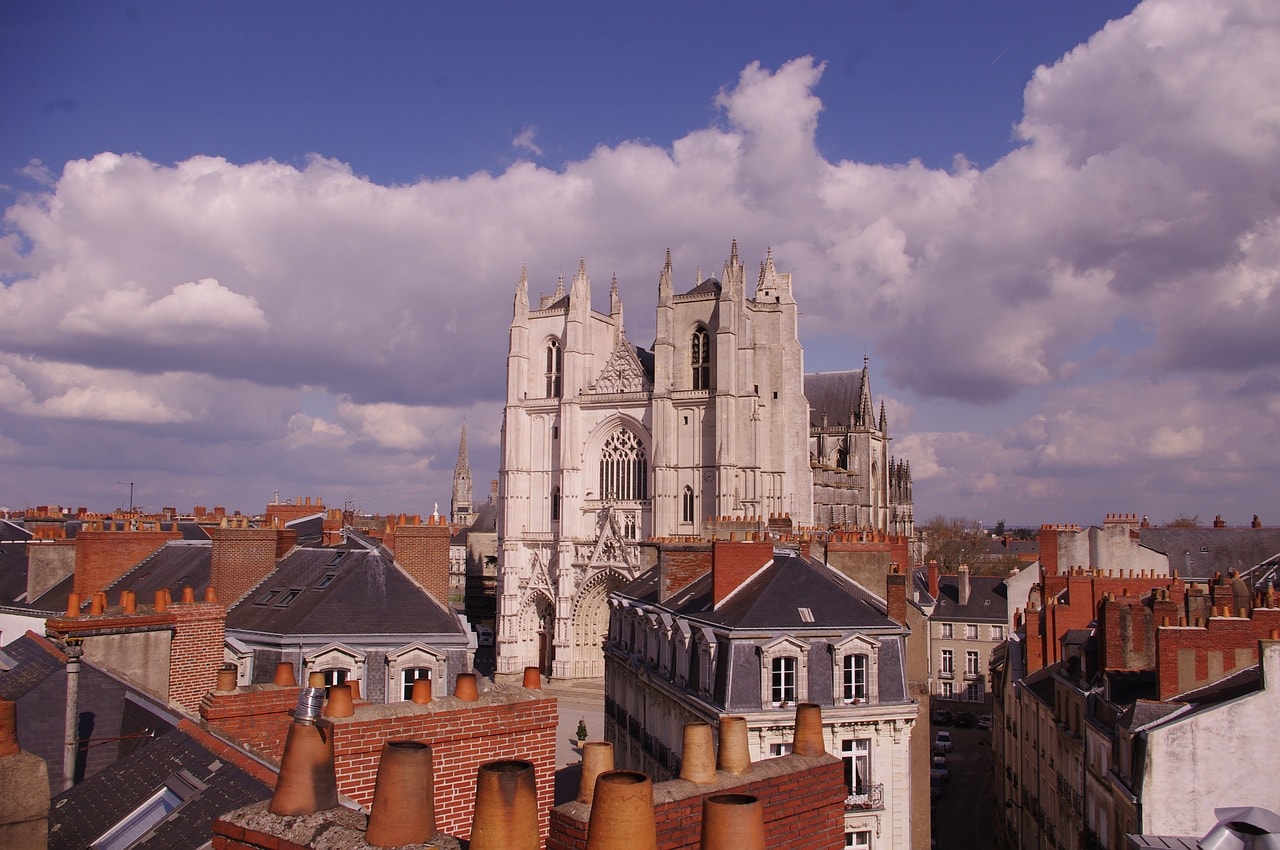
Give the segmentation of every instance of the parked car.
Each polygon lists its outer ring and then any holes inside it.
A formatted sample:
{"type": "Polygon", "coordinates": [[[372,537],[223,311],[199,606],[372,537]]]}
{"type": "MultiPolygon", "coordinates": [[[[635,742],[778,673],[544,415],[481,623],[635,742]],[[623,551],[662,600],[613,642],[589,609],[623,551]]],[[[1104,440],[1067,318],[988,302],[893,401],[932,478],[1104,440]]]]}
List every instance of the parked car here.
{"type": "Polygon", "coordinates": [[[931,720],[934,725],[945,726],[950,726],[953,721],[953,715],[951,711],[945,710],[935,710],[931,716],[931,720]]]}
{"type": "Polygon", "coordinates": [[[953,744],[951,733],[946,730],[941,730],[935,733],[934,752],[947,753],[952,752],[953,744]]]}
{"type": "Polygon", "coordinates": [[[993,719],[991,714],[983,714],[978,717],[977,725],[979,729],[990,730],[992,727],[993,719]]]}
{"type": "Polygon", "coordinates": [[[931,800],[937,800],[942,796],[945,786],[945,780],[938,776],[936,771],[931,771],[930,786],[930,792],[931,800]]]}
{"type": "Polygon", "coordinates": [[[955,726],[958,728],[973,728],[976,724],[976,716],[969,712],[958,712],[955,718],[955,726]]]}
{"type": "Polygon", "coordinates": [[[947,760],[945,756],[936,756],[932,758],[931,771],[931,776],[937,776],[941,778],[944,783],[949,781],[949,769],[947,765],[947,760]]]}

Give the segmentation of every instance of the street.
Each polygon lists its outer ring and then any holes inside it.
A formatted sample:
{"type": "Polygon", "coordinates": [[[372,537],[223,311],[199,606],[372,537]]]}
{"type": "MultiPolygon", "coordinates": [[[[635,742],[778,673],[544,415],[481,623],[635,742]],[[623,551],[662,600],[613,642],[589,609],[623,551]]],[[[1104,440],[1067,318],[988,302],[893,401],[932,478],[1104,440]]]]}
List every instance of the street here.
{"type": "Polygon", "coordinates": [[[955,749],[947,756],[950,777],[942,796],[933,805],[933,836],[938,850],[990,850],[995,844],[994,798],[992,788],[992,759],[989,730],[947,727],[952,735],[955,749]]]}

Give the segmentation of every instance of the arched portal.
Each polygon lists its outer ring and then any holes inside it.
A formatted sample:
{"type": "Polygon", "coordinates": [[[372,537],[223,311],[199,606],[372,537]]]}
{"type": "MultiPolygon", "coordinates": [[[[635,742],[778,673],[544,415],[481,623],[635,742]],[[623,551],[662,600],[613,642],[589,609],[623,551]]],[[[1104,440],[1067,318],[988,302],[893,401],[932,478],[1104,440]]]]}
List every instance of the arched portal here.
{"type": "Polygon", "coordinates": [[[521,661],[521,667],[536,666],[547,676],[552,675],[552,666],[555,660],[554,639],[555,615],[555,607],[551,599],[541,591],[534,591],[525,600],[520,610],[517,623],[517,653],[521,661]]]}
{"type": "Polygon", "coordinates": [[[610,569],[601,569],[585,582],[578,595],[572,611],[572,639],[570,667],[563,675],[588,678],[604,676],[603,651],[602,646],[608,632],[609,622],[609,608],[606,594],[624,584],[623,577],[610,569]]]}

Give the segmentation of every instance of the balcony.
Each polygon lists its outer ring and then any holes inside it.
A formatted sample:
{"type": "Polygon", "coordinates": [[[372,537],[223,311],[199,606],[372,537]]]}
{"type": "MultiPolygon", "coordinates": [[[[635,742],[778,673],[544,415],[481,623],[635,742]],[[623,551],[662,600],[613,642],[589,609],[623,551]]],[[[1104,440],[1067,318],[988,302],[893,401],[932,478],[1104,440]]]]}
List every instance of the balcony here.
{"type": "Polygon", "coordinates": [[[845,811],[849,812],[884,809],[884,784],[866,785],[866,793],[852,794],[846,797],[845,804],[845,811]]]}

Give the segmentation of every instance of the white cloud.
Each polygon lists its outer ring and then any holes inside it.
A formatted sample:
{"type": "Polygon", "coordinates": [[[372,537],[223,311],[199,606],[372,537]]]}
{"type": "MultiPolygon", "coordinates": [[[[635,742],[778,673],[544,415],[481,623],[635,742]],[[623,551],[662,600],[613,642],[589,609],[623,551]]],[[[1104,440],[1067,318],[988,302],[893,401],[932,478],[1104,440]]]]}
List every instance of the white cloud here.
{"type": "MultiPolygon", "coordinates": [[[[353,453],[334,482],[369,482],[389,451],[398,470],[425,456],[451,459],[460,409],[474,410],[473,445],[494,453],[513,285],[527,263],[535,298],[585,256],[598,302],[617,273],[632,341],[646,344],[653,334],[653,281],[670,246],[679,284],[692,286],[696,267],[717,276],[733,236],[750,263],[772,245],[779,267],[794,271],[809,368],[856,368],[862,351],[873,350],[877,392],[913,393],[913,403],[894,413],[895,453],[912,461],[918,499],[947,498],[981,507],[1004,497],[1047,508],[1080,487],[1147,458],[1209,476],[1226,419],[1238,455],[1230,474],[1280,454],[1274,435],[1280,306],[1280,221],[1275,212],[1274,175],[1280,172],[1280,110],[1271,81],[1280,78],[1280,5],[1262,0],[1148,0],[1030,80],[1017,148],[985,170],[959,159],[951,169],[825,161],[815,144],[823,63],[805,56],[770,70],[755,62],[714,99],[717,122],[662,145],[626,140],[554,171],[523,160],[501,172],[383,187],[322,156],[294,165],[195,157],[169,166],[114,152],[68,163],[44,190],[6,209],[0,255],[0,315],[10,317],[0,347],[7,435],[27,417],[178,425],[209,440],[219,426],[290,455],[331,459],[336,446],[353,453]],[[966,425],[897,432],[958,401],[966,425]],[[340,401],[328,412],[300,411],[302,385],[340,401]],[[1033,416],[1009,406],[1031,392],[1038,400],[1033,416]],[[1002,420],[977,426],[973,405],[1002,420]]],[[[513,138],[514,148],[540,154],[532,125],[513,138]]],[[[1146,481],[1176,482],[1151,466],[1146,481]]]]}

